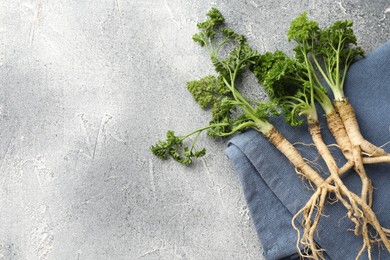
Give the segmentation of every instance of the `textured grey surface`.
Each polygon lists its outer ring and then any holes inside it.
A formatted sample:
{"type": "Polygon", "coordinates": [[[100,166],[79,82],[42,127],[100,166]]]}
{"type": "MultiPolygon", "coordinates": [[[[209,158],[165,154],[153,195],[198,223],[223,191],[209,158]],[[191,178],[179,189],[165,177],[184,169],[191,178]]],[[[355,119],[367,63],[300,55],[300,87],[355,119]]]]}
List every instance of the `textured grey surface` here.
{"type": "MultiPolygon", "coordinates": [[[[208,148],[208,155],[188,169],[171,161],[163,162],[151,156],[148,147],[171,128],[182,134],[208,123],[208,113],[200,110],[184,87],[186,83],[213,71],[205,51],[192,42],[191,37],[196,31],[196,23],[204,19],[204,14],[213,6],[219,8],[231,26],[239,32],[248,36],[250,43],[260,51],[280,49],[288,52],[291,45],[287,43],[285,34],[291,19],[304,10],[323,24],[342,18],[353,18],[360,44],[367,52],[390,38],[390,4],[389,0],[371,1],[358,0],[338,1],[290,1],[252,0],[237,2],[232,1],[132,0],[93,1],[3,0],[0,4],[0,259],[261,259],[261,250],[244,202],[237,179],[222,151],[225,144],[203,139],[200,143],[208,148]]],[[[250,85],[254,82],[250,77],[244,80],[250,85]]],[[[249,94],[263,96],[252,89],[249,94]]]]}

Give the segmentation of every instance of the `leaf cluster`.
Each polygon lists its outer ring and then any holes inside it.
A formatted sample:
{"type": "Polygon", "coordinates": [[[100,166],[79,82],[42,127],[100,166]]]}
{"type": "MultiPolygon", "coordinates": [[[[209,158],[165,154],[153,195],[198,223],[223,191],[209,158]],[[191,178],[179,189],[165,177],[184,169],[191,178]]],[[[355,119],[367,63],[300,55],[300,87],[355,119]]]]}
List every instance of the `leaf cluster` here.
{"type": "Polygon", "coordinates": [[[286,96],[292,96],[301,88],[300,81],[302,81],[305,76],[304,75],[303,66],[295,59],[291,58],[281,51],[277,51],[273,52],[268,52],[258,57],[252,69],[253,72],[259,83],[263,85],[266,93],[272,101],[277,102],[282,98],[286,96]]]}
{"type": "MultiPolygon", "coordinates": [[[[193,36],[194,41],[208,48],[210,59],[214,67],[217,74],[216,76],[209,75],[199,80],[187,82],[187,88],[202,108],[212,108],[212,118],[210,122],[210,127],[207,132],[212,137],[231,135],[247,126],[247,122],[253,120],[253,116],[249,117],[242,114],[242,108],[248,105],[235,86],[236,81],[242,74],[247,69],[254,64],[259,55],[256,51],[250,48],[248,43],[244,36],[237,33],[233,30],[223,24],[224,19],[216,10],[212,9],[207,15],[209,20],[198,24],[199,32],[193,36]],[[220,50],[229,44],[230,50],[225,57],[220,57],[220,50]],[[210,16],[210,12],[214,14],[210,16]]],[[[253,114],[256,110],[251,107],[253,114]]]]}
{"type": "Polygon", "coordinates": [[[231,97],[226,96],[222,98],[217,102],[215,102],[212,108],[212,118],[209,123],[210,126],[213,126],[206,132],[210,137],[215,138],[219,136],[225,136],[226,134],[231,132],[234,127],[240,124],[240,121],[236,120],[233,116],[237,109],[235,102],[231,97]]]}
{"type": "Polygon", "coordinates": [[[192,146],[191,148],[187,147],[183,147],[183,138],[176,136],[173,131],[168,131],[166,135],[166,140],[160,140],[154,145],[150,148],[154,155],[155,155],[161,159],[168,159],[168,157],[171,157],[182,164],[186,165],[190,165],[192,162],[192,158],[199,158],[205,155],[206,151],[204,148],[200,150],[195,150],[192,146]]]}
{"type": "Polygon", "coordinates": [[[268,52],[260,56],[253,67],[254,74],[258,80],[263,86],[270,99],[284,110],[286,122],[292,125],[300,125],[303,121],[300,117],[304,115],[311,117],[317,117],[316,108],[314,102],[315,100],[320,103],[323,107],[329,106],[326,90],[319,78],[322,76],[331,88],[342,88],[342,87],[348,67],[355,58],[363,53],[360,47],[353,47],[356,43],[356,38],[352,29],[352,22],[347,20],[338,21],[328,28],[322,29],[319,27],[318,22],[309,20],[306,11],[292,21],[288,33],[288,41],[294,40],[298,45],[294,48],[295,54],[295,59],[291,58],[279,51],[272,53],[268,52]]]}
{"type": "Polygon", "coordinates": [[[280,103],[283,110],[285,114],[285,120],[289,125],[294,126],[299,126],[305,121],[302,117],[303,115],[307,117],[307,116],[311,115],[316,108],[312,106],[311,102],[309,98],[310,88],[310,81],[306,81],[302,83],[302,87],[298,89],[298,91],[294,95],[292,99],[291,96],[286,96],[281,99],[280,103]]]}
{"type": "Polygon", "coordinates": [[[227,57],[223,59],[219,59],[214,57],[212,59],[217,73],[218,73],[227,79],[230,83],[236,80],[238,76],[242,75],[243,72],[255,63],[256,59],[260,56],[258,52],[250,48],[246,40],[242,38],[237,46],[233,48],[227,57]]]}
{"type": "Polygon", "coordinates": [[[363,50],[359,47],[352,47],[357,45],[357,40],[352,28],[353,22],[349,20],[341,20],[334,23],[334,24],[323,30],[321,30],[319,36],[318,35],[317,53],[326,57],[332,57],[332,53],[339,51],[340,60],[346,64],[354,57],[360,55],[360,56],[364,54],[363,50]]]}
{"type": "Polygon", "coordinates": [[[203,108],[207,108],[211,107],[216,103],[224,96],[230,92],[226,85],[223,81],[222,77],[218,77],[211,75],[209,75],[199,80],[190,81],[186,83],[187,88],[194,98],[199,104],[203,108]]]}
{"type": "Polygon", "coordinates": [[[326,29],[320,30],[316,47],[316,55],[322,56],[328,73],[328,77],[335,82],[341,79],[342,75],[341,70],[345,70],[357,57],[364,55],[364,51],[359,47],[357,46],[357,40],[352,28],[353,24],[351,20],[340,20],[342,21],[337,21],[326,29]]]}
{"type": "Polygon", "coordinates": [[[290,28],[288,32],[288,41],[294,40],[297,44],[294,50],[296,54],[296,58],[301,62],[306,61],[308,69],[314,72],[314,68],[316,68],[332,89],[342,89],[345,77],[350,64],[358,57],[364,55],[363,50],[357,46],[357,41],[352,28],[353,24],[351,20],[344,20],[336,21],[333,25],[323,29],[318,27],[318,22],[309,20],[306,11],[291,22],[290,28]]]}
{"type": "Polygon", "coordinates": [[[311,114],[312,108],[310,105],[310,87],[312,87],[308,78],[306,69],[304,65],[296,59],[290,57],[280,51],[276,51],[274,52],[268,52],[260,56],[253,67],[252,70],[259,83],[263,85],[264,89],[276,110],[280,112],[277,108],[281,108],[284,113],[285,120],[289,124],[295,126],[302,124],[305,121],[300,118],[303,115],[311,114]]]}
{"type": "Polygon", "coordinates": [[[303,13],[293,20],[290,25],[287,36],[288,36],[288,41],[294,40],[295,41],[299,44],[309,43],[315,40],[317,34],[319,30],[318,22],[308,20],[307,12],[303,12],[303,13]]]}
{"type": "Polygon", "coordinates": [[[199,104],[201,108],[209,109],[210,107],[212,116],[208,126],[196,130],[189,134],[182,137],[178,137],[174,135],[173,131],[168,131],[166,141],[160,141],[155,145],[151,147],[152,152],[160,158],[165,159],[172,157],[181,163],[186,164],[192,163],[192,158],[197,158],[205,155],[205,150],[196,151],[194,147],[200,133],[206,130],[208,134],[211,138],[230,136],[249,127],[256,127],[259,121],[268,119],[270,113],[276,114],[280,112],[274,104],[249,100],[242,96],[235,86],[237,80],[243,73],[246,70],[255,64],[260,55],[255,50],[251,49],[244,36],[237,33],[229,27],[224,26],[224,18],[218,10],[214,8],[207,13],[208,20],[197,24],[199,32],[193,36],[193,40],[201,46],[206,47],[209,53],[210,59],[216,71],[216,75],[208,75],[198,80],[191,81],[186,83],[187,88],[194,98],[199,104]],[[183,146],[183,141],[193,134],[197,134],[192,143],[190,148],[183,146]],[[225,47],[229,46],[229,50],[225,50],[228,54],[221,58],[220,50],[225,47]]]}
{"type": "Polygon", "coordinates": [[[303,12],[301,15],[296,18],[291,22],[290,27],[287,34],[288,37],[288,41],[294,40],[298,45],[294,49],[297,59],[301,62],[305,61],[305,57],[309,52],[313,51],[317,36],[320,30],[317,22],[308,20],[307,12],[303,12]]]}
{"type": "Polygon", "coordinates": [[[215,36],[217,32],[217,27],[223,23],[225,19],[222,15],[216,8],[212,8],[206,15],[207,15],[209,19],[203,22],[197,24],[197,26],[200,30],[200,32],[194,35],[193,35],[192,39],[203,47],[204,46],[208,44],[210,40],[214,39],[215,36]]]}

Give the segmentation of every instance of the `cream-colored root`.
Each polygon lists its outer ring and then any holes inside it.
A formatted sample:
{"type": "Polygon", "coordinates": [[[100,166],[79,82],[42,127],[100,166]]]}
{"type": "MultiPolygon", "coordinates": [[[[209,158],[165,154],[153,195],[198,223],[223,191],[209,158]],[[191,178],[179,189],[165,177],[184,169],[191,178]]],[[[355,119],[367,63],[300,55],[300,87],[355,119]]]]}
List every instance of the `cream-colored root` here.
{"type": "MultiPolygon", "coordinates": [[[[362,135],[360,131],[354,110],[351,104],[346,99],[342,101],[336,101],[335,105],[339,113],[350,140],[353,147],[353,158],[355,165],[355,169],[362,180],[362,199],[366,201],[369,207],[372,207],[372,199],[373,189],[372,184],[364,170],[363,164],[384,163],[390,163],[390,155],[382,148],[374,145],[366,140],[362,135]],[[363,157],[363,154],[367,154],[371,157],[363,157]]],[[[365,237],[365,242],[362,248],[363,252],[366,248],[369,254],[370,253],[371,247],[370,241],[365,237]]],[[[385,247],[389,250],[388,243],[382,237],[379,239],[385,243],[385,247]]],[[[366,229],[367,223],[363,223],[363,229],[366,229]]],[[[381,236],[388,235],[385,231],[381,236]]]]}
{"type": "MultiPolygon", "coordinates": [[[[336,101],[335,104],[352,146],[352,158],[355,166],[355,170],[359,175],[362,182],[361,198],[367,203],[370,208],[372,207],[373,188],[372,184],[365,171],[363,164],[384,163],[390,163],[390,155],[383,149],[372,144],[365,139],[361,134],[353,107],[346,99],[342,101],[336,101]],[[376,157],[363,157],[363,154],[368,154],[376,157]]],[[[368,234],[368,220],[363,219],[362,227],[363,245],[357,257],[358,258],[362,255],[365,250],[367,250],[368,256],[371,259],[372,238],[371,240],[368,234]]],[[[388,245],[384,246],[389,250],[388,245]]],[[[383,242],[387,244],[388,240],[383,242]]],[[[388,234],[381,234],[384,235],[388,234]]]]}
{"type": "MultiPolygon", "coordinates": [[[[359,175],[361,179],[362,183],[361,194],[361,199],[367,202],[368,206],[372,209],[372,199],[373,189],[371,181],[367,176],[363,164],[360,147],[356,146],[357,147],[353,147],[353,156],[355,164],[355,170],[359,175]]],[[[370,260],[371,258],[372,242],[370,236],[369,238],[368,221],[365,219],[363,219],[362,229],[361,233],[363,237],[363,245],[356,258],[359,259],[362,254],[367,250],[367,255],[370,260]]]]}
{"type": "Polygon", "coordinates": [[[268,133],[267,137],[270,142],[287,157],[294,166],[299,175],[303,176],[317,187],[312,198],[307,203],[293,218],[292,221],[293,226],[297,231],[298,235],[297,246],[297,250],[303,257],[308,258],[317,259],[315,260],[323,259],[320,248],[318,248],[314,240],[314,233],[316,229],[323,211],[326,199],[327,192],[333,192],[337,189],[329,183],[326,183],[322,177],[314,170],[308,164],[292,144],[284,138],[282,134],[275,129],[273,129],[268,133]],[[295,222],[296,218],[302,213],[304,218],[303,221],[304,227],[303,234],[301,234],[300,229],[296,227],[295,222]],[[303,247],[303,252],[299,249],[301,244],[303,247]],[[314,217],[314,223],[312,220],[314,217]]]}
{"type": "Polygon", "coordinates": [[[376,241],[381,241],[387,250],[389,252],[390,252],[390,248],[389,233],[384,231],[385,229],[380,224],[375,214],[370,206],[358,196],[356,194],[352,193],[351,194],[353,198],[360,207],[359,211],[360,211],[365,215],[361,216],[363,221],[367,221],[368,224],[373,227],[378,234],[380,238],[376,241]]]}
{"type": "Polygon", "coordinates": [[[373,188],[371,182],[366,173],[362,164],[390,163],[390,154],[385,151],[382,147],[378,147],[365,140],[361,134],[353,108],[349,102],[346,99],[345,101],[335,102],[336,108],[342,114],[342,118],[339,113],[332,114],[332,116],[328,117],[328,122],[336,122],[329,124],[330,129],[335,138],[335,139],[348,161],[345,165],[341,167],[339,173],[343,174],[354,166],[362,181],[362,195],[368,196],[368,205],[372,207],[373,188]],[[343,126],[345,120],[347,126],[346,127],[337,127],[338,123],[339,125],[341,120],[343,126]],[[345,139],[346,135],[351,137],[353,144],[345,139]],[[360,155],[356,152],[358,149],[362,150],[360,155]],[[352,145],[361,147],[360,148],[351,148],[352,145]],[[354,153],[353,158],[347,157],[354,153]],[[337,137],[338,134],[345,137],[337,137]],[[349,131],[347,134],[346,128],[347,127],[349,131]],[[355,152],[350,152],[351,150],[355,150],[355,152]],[[363,155],[369,156],[364,158],[363,155]],[[359,165],[356,168],[355,164],[359,165]]]}
{"type": "Polygon", "coordinates": [[[370,156],[380,156],[389,155],[383,148],[376,146],[369,142],[365,139],[363,139],[360,145],[362,150],[370,156]]]}
{"type": "MultiPolygon", "coordinates": [[[[332,185],[326,181],[315,171],[308,165],[300,154],[291,143],[287,140],[274,128],[266,135],[269,141],[288,158],[298,172],[317,187],[312,199],[311,198],[304,208],[299,211],[293,219],[294,222],[299,215],[303,214],[304,218],[304,231],[299,241],[303,241],[302,245],[306,248],[310,248],[310,254],[307,250],[308,257],[315,259],[321,259],[321,251],[314,242],[314,232],[316,229],[322,213],[328,192],[336,194],[336,198],[345,206],[348,212],[348,217],[355,225],[355,234],[362,234],[362,223],[366,223],[375,229],[384,245],[390,253],[390,243],[387,237],[388,233],[383,230],[377,219],[375,214],[365,200],[363,200],[357,195],[349,191],[347,187],[343,183],[339,177],[337,165],[333,161],[332,172],[332,178],[335,182],[335,185],[332,185]]],[[[326,151],[328,150],[325,144],[326,151]]]]}
{"type": "Polygon", "coordinates": [[[337,188],[349,192],[344,192],[344,195],[346,195],[349,202],[345,199],[339,194],[339,199],[348,210],[348,218],[355,223],[355,234],[357,234],[360,226],[360,221],[354,216],[354,212],[356,212],[358,208],[355,202],[351,197],[348,189],[344,184],[340,178],[340,173],[335,161],[328,148],[324,142],[322,138],[320,127],[318,121],[309,123],[309,129],[310,133],[319,153],[325,162],[331,174],[331,176],[325,181],[334,181],[337,188]]]}
{"type": "MultiPolygon", "coordinates": [[[[309,124],[309,129],[317,149],[324,160],[331,174],[331,177],[335,184],[340,189],[340,193],[348,199],[348,202],[341,200],[344,205],[348,208],[348,216],[355,224],[355,235],[361,235],[363,239],[363,248],[368,250],[368,255],[370,255],[371,249],[371,240],[369,236],[368,225],[378,226],[375,214],[371,214],[371,212],[366,212],[369,207],[371,211],[372,197],[372,191],[373,189],[370,181],[367,176],[362,163],[360,147],[352,147],[352,156],[354,160],[355,168],[359,175],[362,181],[362,186],[361,197],[358,202],[356,199],[356,195],[349,191],[340,178],[339,170],[334,159],[322,138],[320,127],[317,121],[309,124]],[[375,216],[375,219],[371,217],[375,216]]],[[[386,235],[382,233],[381,239],[388,245],[384,246],[390,246],[390,243],[386,235]]],[[[382,231],[382,227],[379,227],[378,233],[382,231]]]]}
{"type": "MultiPolygon", "coordinates": [[[[382,149],[383,149],[383,147],[389,144],[390,144],[390,141],[389,141],[384,144],[380,146],[378,147],[382,149]]],[[[372,154],[368,154],[370,153],[363,152],[363,155],[365,155],[369,157],[372,157],[374,155],[372,154]]],[[[389,156],[390,156],[390,154],[386,152],[386,155],[389,156]]]]}
{"type": "Polygon", "coordinates": [[[328,127],[334,138],[338,146],[341,150],[345,157],[348,161],[352,160],[352,146],[348,136],[342,120],[339,114],[335,108],[331,113],[326,116],[328,127]]]}
{"type": "Polygon", "coordinates": [[[341,118],[345,128],[348,134],[352,146],[356,146],[356,145],[360,146],[360,147],[363,152],[375,157],[378,156],[384,156],[389,155],[384,149],[373,144],[368,141],[362,136],[356,117],[355,112],[352,106],[347,99],[340,101],[335,101],[335,106],[341,118]]]}
{"type": "MultiPolygon", "coordinates": [[[[359,146],[353,146],[350,140],[342,119],[337,111],[333,110],[330,114],[327,115],[327,120],[329,128],[339,146],[347,160],[347,163],[338,170],[340,175],[354,166],[355,170],[358,174],[360,178],[362,183],[362,187],[361,196],[363,200],[367,201],[368,193],[372,194],[373,188],[370,179],[368,178],[363,165],[364,161],[362,159],[362,153],[359,146]]],[[[366,162],[370,162],[369,160],[366,162]]],[[[390,155],[389,158],[390,161],[390,155]]]]}
{"type": "Polygon", "coordinates": [[[373,188],[371,182],[366,173],[364,168],[363,163],[361,156],[361,151],[359,146],[354,146],[353,149],[353,156],[355,167],[356,172],[358,173],[361,179],[362,183],[362,185],[361,196],[364,201],[367,201],[368,196],[367,198],[369,192],[372,192],[373,188]]]}
{"type": "Polygon", "coordinates": [[[371,164],[386,163],[390,163],[390,155],[384,155],[386,156],[369,157],[363,157],[362,160],[364,164],[371,164]]]}
{"type": "Polygon", "coordinates": [[[323,186],[324,182],[323,178],[310,166],[307,163],[294,146],[286,139],[284,137],[280,132],[274,128],[268,132],[267,138],[279,151],[283,153],[290,162],[294,165],[295,169],[299,172],[308,180],[318,187],[323,186]]]}
{"type": "Polygon", "coordinates": [[[367,255],[369,260],[373,259],[371,258],[372,242],[369,236],[368,230],[368,226],[366,221],[363,225],[362,231],[363,239],[363,245],[358,254],[356,257],[358,260],[367,249],[367,255]]]}

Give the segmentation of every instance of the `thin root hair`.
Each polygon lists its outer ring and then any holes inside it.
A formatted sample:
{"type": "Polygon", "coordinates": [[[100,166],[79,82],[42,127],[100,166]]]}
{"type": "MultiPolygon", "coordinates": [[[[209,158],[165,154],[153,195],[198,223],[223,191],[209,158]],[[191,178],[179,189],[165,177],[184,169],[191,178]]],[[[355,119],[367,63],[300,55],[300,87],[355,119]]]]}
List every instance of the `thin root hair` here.
{"type": "Polygon", "coordinates": [[[362,151],[362,154],[367,156],[370,157],[371,157],[378,151],[382,148],[389,144],[390,144],[390,141],[387,142],[383,144],[384,145],[379,146],[371,153],[369,153],[362,151]]]}

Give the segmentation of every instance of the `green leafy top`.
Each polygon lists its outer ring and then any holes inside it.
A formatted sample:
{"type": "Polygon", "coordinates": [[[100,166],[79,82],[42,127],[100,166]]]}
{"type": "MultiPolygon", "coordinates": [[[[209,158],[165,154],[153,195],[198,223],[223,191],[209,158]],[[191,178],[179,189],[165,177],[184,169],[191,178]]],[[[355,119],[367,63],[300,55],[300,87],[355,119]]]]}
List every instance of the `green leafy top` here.
{"type": "Polygon", "coordinates": [[[187,89],[190,91],[194,98],[199,104],[203,108],[208,108],[217,102],[220,98],[224,96],[230,92],[223,81],[222,77],[216,77],[212,75],[209,75],[199,80],[196,80],[187,82],[187,89]]]}
{"type": "Polygon", "coordinates": [[[214,66],[217,75],[209,75],[197,80],[191,81],[187,83],[187,88],[202,108],[211,108],[212,116],[208,126],[196,130],[184,136],[178,137],[174,135],[170,130],[167,135],[167,140],[159,142],[151,148],[153,153],[163,159],[171,157],[183,164],[188,164],[192,163],[192,158],[197,158],[206,154],[204,149],[197,151],[194,146],[201,132],[207,130],[208,135],[212,138],[230,136],[249,127],[255,128],[264,132],[269,130],[268,118],[270,113],[279,113],[275,105],[271,103],[267,103],[248,99],[242,96],[235,86],[238,78],[242,75],[245,70],[254,65],[260,55],[257,52],[250,48],[244,36],[236,33],[230,28],[223,26],[224,18],[217,9],[213,8],[207,15],[209,19],[197,25],[200,31],[193,36],[193,40],[208,50],[211,62],[214,66]],[[196,135],[192,143],[191,147],[183,147],[183,141],[192,135],[196,135]],[[228,46],[231,48],[224,57],[221,57],[220,52],[222,48],[226,48],[228,46]]]}
{"type": "Polygon", "coordinates": [[[203,46],[207,43],[207,39],[213,39],[216,33],[216,28],[224,22],[224,18],[220,12],[215,8],[213,8],[206,14],[209,18],[209,19],[201,23],[197,23],[197,27],[203,30],[198,34],[193,35],[193,40],[197,42],[202,46],[203,46]]]}
{"type": "Polygon", "coordinates": [[[265,91],[273,104],[282,108],[287,123],[294,126],[302,124],[304,121],[301,116],[306,116],[308,120],[317,121],[317,114],[314,101],[319,102],[327,114],[334,108],[326,93],[326,89],[315,74],[314,68],[304,61],[302,63],[297,59],[291,58],[279,50],[274,52],[268,52],[260,56],[252,68],[252,70],[259,83],[263,85],[265,91]]]}
{"type": "Polygon", "coordinates": [[[307,13],[303,13],[292,21],[288,33],[288,41],[294,40],[298,45],[293,49],[296,53],[296,58],[301,62],[305,62],[307,67],[311,67],[316,68],[321,75],[332,90],[336,100],[340,100],[344,99],[343,87],[347,71],[350,65],[356,58],[364,54],[363,50],[357,46],[357,41],[352,28],[353,24],[351,20],[345,20],[337,21],[332,25],[324,29],[320,29],[317,22],[308,20],[307,13]]]}
{"type": "Polygon", "coordinates": [[[283,109],[286,121],[288,123],[292,125],[300,125],[304,121],[300,119],[301,114],[310,115],[312,108],[310,105],[310,85],[304,70],[304,66],[296,60],[287,56],[287,55],[280,51],[272,52],[268,52],[258,57],[257,61],[252,68],[252,70],[259,83],[263,85],[264,89],[272,103],[283,109]]]}
{"type": "Polygon", "coordinates": [[[284,53],[280,51],[275,51],[274,53],[268,52],[258,57],[255,64],[252,68],[252,70],[259,83],[263,85],[268,96],[271,100],[276,101],[282,97],[294,95],[298,90],[300,86],[300,82],[304,76],[303,74],[302,65],[297,61],[289,57],[284,53]]]}
{"type": "Polygon", "coordinates": [[[288,38],[288,41],[294,40],[299,45],[293,49],[296,54],[296,58],[301,62],[305,62],[305,57],[307,53],[313,50],[315,41],[319,31],[318,23],[316,21],[312,21],[308,20],[307,13],[303,12],[301,15],[296,18],[291,22],[290,27],[287,34],[288,38]]]}
{"type": "Polygon", "coordinates": [[[315,40],[316,34],[317,34],[319,30],[318,23],[315,21],[309,21],[307,16],[307,12],[303,12],[301,15],[296,18],[291,22],[290,27],[288,31],[288,41],[294,40],[295,41],[300,44],[310,43],[315,40]]]}
{"type": "Polygon", "coordinates": [[[359,47],[352,47],[357,45],[357,40],[352,28],[353,22],[349,20],[340,20],[342,21],[337,21],[332,25],[325,29],[319,31],[317,46],[317,53],[326,57],[329,58],[333,56],[338,53],[340,60],[341,64],[349,64],[355,57],[359,55],[363,55],[363,50],[359,47]]]}
{"type": "Polygon", "coordinates": [[[260,83],[264,85],[265,90],[272,101],[282,107],[285,113],[285,118],[288,123],[292,125],[299,125],[304,121],[300,119],[300,115],[305,115],[309,121],[314,122],[318,120],[315,102],[319,103],[327,114],[331,113],[334,109],[332,103],[327,95],[327,91],[320,79],[324,78],[327,83],[332,90],[336,99],[342,99],[344,96],[342,88],[348,67],[351,64],[355,57],[363,54],[361,48],[351,46],[356,45],[356,38],[353,33],[351,21],[345,20],[336,22],[331,26],[326,29],[320,29],[317,22],[309,20],[306,11],[292,21],[288,33],[288,41],[294,40],[298,45],[294,48],[295,54],[295,59],[290,58],[281,52],[267,53],[260,56],[253,68],[254,73],[260,83]]]}
{"type": "Polygon", "coordinates": [[[267,120],[269,112],[272,111],[271,106],[262,104],[262,102],[251,102],[242,96],[235,86],[236,81],[246,69],[253,65],[260,55],[250,47],[244,36],[237,33],[230,28],[223,25],[224,20],[218,11],[213,9],[206,15],[210,18],[205,22],[198,24],[199,32],[193,36],[194,41],[207,48],[212,63],[217,74],[216,76],[207,76],[199,80],[187,83],[187,87],[202,108],[212,107],[212,118],[210,125],[223,123],[228,125],[208,129],[208,134],[213,137],[220,136],[227,136],[244,129],[250,125],[254,126],[254,120],[267,120]],[[229,44],[231,49],[226,56],[221,57],[220,51],[229,44]],[[218,19],[218,24],[214,19],[210,12],[214,13],[218,19]],[[213,26],[204,26],[204,24],[212,24],[213,26]],[[206,88],[204,82],[208,82],[206,88]],[[258,112],[262,109],[263,113],[258,112]]]}
{"type": "Polygon", "coordinates": [[[352,28],[353,24],[351,20],[340,20],[342,21],[337,21],[332,25],[325,29],[319,31],[317,38],[316,49],[316,55],[322,57],[324,63],[322,66],[317,62],[316,64],[320,70],[320,71],[334,93],[336,99],[344,99],[343,87],[347,71],[352,62],[358,57],[364,55],[364,51],[359,47],[357,45],[357,40],[352,28]]]}
{"type": "Polygon", "coordinates": [[[205,155],[206,151],[204,148],[200,150],[196,150],[194,146],[188,147],[183,147],[183,141],[186,137],[179,137],[175,135],[173,131],[168,131],[166,135],[167,139],[164,141],[159,141],[154,145],[150,148],[154,155],[155,155],[161,159],[168,159],[169,156],[181,163],[185,165],[190,165],[192,162],[192,158],[199,158],[205,155]],[[182,148],[184,151],[184,156],[180,151],[182,148]]]}

